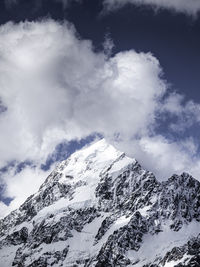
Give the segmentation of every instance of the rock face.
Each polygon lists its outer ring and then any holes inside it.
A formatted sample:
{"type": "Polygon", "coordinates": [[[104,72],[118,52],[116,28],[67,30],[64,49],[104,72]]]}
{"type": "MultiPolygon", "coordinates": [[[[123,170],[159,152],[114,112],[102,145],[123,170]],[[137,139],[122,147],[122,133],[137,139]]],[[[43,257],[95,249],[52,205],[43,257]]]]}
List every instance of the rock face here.
{"type": "Polygon", "coordinates": [[[0,221],[0,267],[7,267],[14,266],[19,267],[74,266],[94,266],[98,267],[121,266],[152,267],[187,266],[200,267],[200,183],[188,174],[174,175],[165,182],[159,182],[152,173],[144,170],[136,160],[130,158],[107,143],[103,138],[96,143],[75,153],[71,157],[59,164],[42,185],[37,193],[31,196],[16,210],[0,221]]]}

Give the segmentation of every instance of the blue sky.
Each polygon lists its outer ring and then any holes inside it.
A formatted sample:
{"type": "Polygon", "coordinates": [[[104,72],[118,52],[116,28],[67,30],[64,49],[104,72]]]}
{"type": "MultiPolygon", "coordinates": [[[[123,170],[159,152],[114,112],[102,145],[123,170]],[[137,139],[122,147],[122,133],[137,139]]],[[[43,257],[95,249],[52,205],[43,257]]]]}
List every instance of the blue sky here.
{"type": "Polygon", "coordinates": [[[0,133],[1,146],[0,151],[0,172],[1,176],[0,199],[0,211],[2,215],[20,205],[30,194],[34,193],[49,173],[54,168],[56,163],[66,158],[76,150],[103,136],[115,146],[141,162],[144,167],[154,172],[159,179],[164,179],[174,173],[189,172],[199,180],[200,165],[199,146],[200,100],[199,88],[200,50],[200,19],[199,15],[200,5],[194,0],[190,2],[177,0],[154,1],[130,0],[125,1],[117,0],[48,1],[44,0],[17,1],[5,0],[0,3],[0,133]]]}

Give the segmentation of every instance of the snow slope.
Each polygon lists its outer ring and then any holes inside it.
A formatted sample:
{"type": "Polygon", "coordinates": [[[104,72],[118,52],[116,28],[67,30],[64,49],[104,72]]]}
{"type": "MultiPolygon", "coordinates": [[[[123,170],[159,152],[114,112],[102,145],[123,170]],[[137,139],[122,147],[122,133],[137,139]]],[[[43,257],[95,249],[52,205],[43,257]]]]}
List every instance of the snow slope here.
{"type": "Polygon", "coordinates": [[[200,231],[200,183],[188,174],[184,173],[180,176],[174,175],[164,182],[158,182],[153,174],[143,169],[136,160],[128,157],[122,152],[117,150],[103,139],[75,153],[66,160],[60,163],[41,186],[38,192],[27,199],[21,207],[0,221],[0,267],[63,266],[67,267],[74,266],[135,266],[139,267],[146,266],[176,266],[179,262],[179,266],[200,266],[198,255],[200,249],[200,243],[198,235],[200,231]]]}

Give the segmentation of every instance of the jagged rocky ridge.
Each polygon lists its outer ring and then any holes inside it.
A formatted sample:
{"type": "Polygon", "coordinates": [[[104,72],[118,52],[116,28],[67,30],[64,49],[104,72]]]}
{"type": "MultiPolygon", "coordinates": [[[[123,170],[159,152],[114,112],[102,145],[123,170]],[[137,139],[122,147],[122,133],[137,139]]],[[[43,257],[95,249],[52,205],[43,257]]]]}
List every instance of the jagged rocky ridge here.
{"type": "Polygon", "coordinates": [[[200,183],[188,174],[174,175],[165,182],[159,182],[152,173],[144,170],[136,160],[130,158],[110,145],[103,139],[92,145],[75,153],[55,169],[41,186],[37,193],[31,196],[15,211],[0,221],[0,267],[14,266],[18,267],[75,266],[94,266],[98,267],[121,266],[152,267],[187,266],[200,267],[200,183]]]}

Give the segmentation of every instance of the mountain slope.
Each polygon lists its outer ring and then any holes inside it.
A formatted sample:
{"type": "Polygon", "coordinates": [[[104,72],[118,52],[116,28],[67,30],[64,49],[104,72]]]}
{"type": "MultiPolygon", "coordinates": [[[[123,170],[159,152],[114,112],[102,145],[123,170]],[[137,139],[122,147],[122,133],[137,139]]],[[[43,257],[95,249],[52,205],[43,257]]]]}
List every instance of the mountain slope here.
{"type": "Polygon", "coordinates": [[[147,266],[200,266],[199,256],[200,210],[200,183],[188,174],[174,175],[165,182],[159,183],[153,174],[143,169],[136,160],[130,158],[107,143],[104,138],[96,143],[75,153],[71,157],[59,164],[42,185],[37,193],[31,196],[15,211],[0,221],[0,267],[15,266],[67,266],[147,266]]]}

